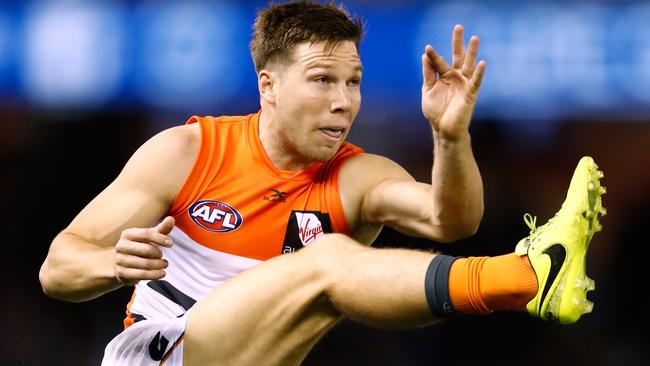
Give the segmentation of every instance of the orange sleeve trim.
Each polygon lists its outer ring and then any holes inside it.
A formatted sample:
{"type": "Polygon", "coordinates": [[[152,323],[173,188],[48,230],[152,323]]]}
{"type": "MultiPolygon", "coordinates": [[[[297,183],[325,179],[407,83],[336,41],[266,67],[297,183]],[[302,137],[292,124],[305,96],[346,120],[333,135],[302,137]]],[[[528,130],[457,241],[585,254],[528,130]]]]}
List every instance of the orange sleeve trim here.
{"type": "Polygon", "coordinates": [[[351,233],[346,219],[341,201],[339,185],[339,177],[342,164],[342,161],[338,161],[330,168],[332,171],[328,184],[329,189],[327,189],[328,194],[327,201],[328,210],[330,211],[330,217],[332,221],[332,228],[333,232],[344,233],[342,234],[350,235],[351,233]]]}
{"type": "Polygon", "coordinates": [[[361,148],[349,143],[345,143],[331,167],[330,166],[331,172],[329,180],[327,184],[329,188],[326,193],[327,199],[327,205],[330,209],[330,217],[332,221],[332,228],[334,232],[342,233],[348,235],[352,235],[346,218],[341,200],[339,185],[339,180],[340,172],[344,162],[348,159],[364,152],[361,148]]]}

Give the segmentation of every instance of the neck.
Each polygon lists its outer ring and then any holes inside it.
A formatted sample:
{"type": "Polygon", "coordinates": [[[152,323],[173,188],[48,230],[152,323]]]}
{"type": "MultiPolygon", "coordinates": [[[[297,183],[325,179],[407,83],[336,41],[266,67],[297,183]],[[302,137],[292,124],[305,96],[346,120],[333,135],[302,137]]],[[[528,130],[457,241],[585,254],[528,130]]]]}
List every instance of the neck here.
{"type": "Polygon", "coordinates": [[[283,137],[279,130],[279,125],[275,123],[274,114],[270,111],[262,109],[259,122],[259,139],[269,159],[275,168],[279,170],[298,171],[303,170],[314,162],[300,155],[297,151],[284,141],[283,137]]]}

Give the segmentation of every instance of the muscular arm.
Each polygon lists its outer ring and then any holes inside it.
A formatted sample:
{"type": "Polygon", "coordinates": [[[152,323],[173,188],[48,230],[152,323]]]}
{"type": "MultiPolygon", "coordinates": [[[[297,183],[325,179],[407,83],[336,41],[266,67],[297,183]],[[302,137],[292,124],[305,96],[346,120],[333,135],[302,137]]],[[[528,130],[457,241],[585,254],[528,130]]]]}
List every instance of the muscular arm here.
{"type": "Polygon", "coordinates": [[[444,166],[449,163],[435,164],[432,170],[433,185],[414,181],[412,176],[396,163],[386,158],[370,154],[362,154],[345,163],[341,176],[341,190],[346,211],[358,217],[358,221],[352,223],[356,227],[375,224],[387,225],[407,235],[422,237],[441,242],[452,242],[471,235],[476,231],[483,213],[482,186],[476,166],[472,172],[471,164],[464,162],[458,163],[470,165],[464,173],[457,172],[458,166],[444,166]],[[358,201],[358,213],[350,208],[354,201],[358,201]],[[478,175],[477,182],[472,182],[472,174],[478,175]],[[359,175],[358,171],[364,171],[363,175],[359,175]],[[349,199],[356,195],[357,199],[349,199]]]}
{"type": "Polygon", "coordinates": [[[432,170],[432,188],[434,207],[433,220],[435,225],[448,228],[449,240],[454,241],[474,234],[477,230],[484,212],[484,200],[482,179],[472,151],[470,137],[468,133],[465,138],[455,141],[447,141],[434,138],[434,162],[432,170]]]}
{"type": "MultiPolygon", "coordinates": [[[[115,180],[83,209],[67,228],[54,238],[39,274],[39,278],[44,291],[49,296],[68,301],[84,301],[95,298],[122,286],[125,281],[116,275],[116,243],[121,240],[140,240],[134,236],[141,236],[141,240],[152,243],[164,243],[164,237],[153,229],[134,231],[130,228],[146,228],[157,224],[164,216],[190,170],[196,154],[200,139],[198,128],[191,126],[182,126],[165,131],[149,140],[135,153],[115,180]]],[[[129,274],[147,279],[164,277],[164,270],[160,266],[160,259],[143,260],[143,264],[153,269],[129,274]]],[[[152,244],[150,251],[153,258],[157,248],[152,244]]]]}
{"type": "MultiPolygon", "coordinates": [[[[451,67],[430,45],[426,46],[422,59],[423,82],[422,91],[422,111],[432,129],[434,141],[434,160],[431,185],[414,182],[412,177],[392,161],[369,155],[351,160],[347,166],[363,172],[358,183],[343,188],[352,197],[360,196],[359,223],[376,223],[388,225],[404,233],[424,237],[443,242],[450,242],[475,234],[483,214],[483,190],[481,177],[472,152],[470,135],[468,130],[486,65],[484,61],[476,62],[479,40],[473,36],[465,53],[462,25],[454,28],[452,40],[453,61],[451,67]]],[[[352,176],[348,169],[348,175],[343,174],[341,179],[352,176]]],[[[350,179],[345,179],[347,185],[350,179]]]]}
{"type": "Polygon", "coordinates": [[[476,36],[471,37],[466,52],[462,26],[458,25],[454,29],[452,39],[452,64],[448,65],[445,61],[431,46],[427,46],[422,57],[423,75],[422,98],[422,112],[432,128],[434,143],[434,162],[432,170],[432,185],[434,200],[434,223],[449,227],[449,231],[462,237],[472,235],[477,229],[483,214],[483,191],[482,180],[472,151],[469,127],[486,66],[484,61],[477,63],[479,40],[476,36]]]}

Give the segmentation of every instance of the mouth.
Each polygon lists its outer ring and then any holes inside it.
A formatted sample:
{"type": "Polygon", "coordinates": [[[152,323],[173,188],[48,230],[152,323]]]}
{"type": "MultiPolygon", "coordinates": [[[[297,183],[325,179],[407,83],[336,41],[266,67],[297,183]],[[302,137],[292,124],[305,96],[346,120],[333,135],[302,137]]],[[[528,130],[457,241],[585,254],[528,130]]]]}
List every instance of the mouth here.
{"type": "Polygon", "coordinates": [[[337,141],[341,139],[344,133],[344,129],[340,128],[323,128],[319,129],[319,131],[328,138],[332,140],[337,141]]]}

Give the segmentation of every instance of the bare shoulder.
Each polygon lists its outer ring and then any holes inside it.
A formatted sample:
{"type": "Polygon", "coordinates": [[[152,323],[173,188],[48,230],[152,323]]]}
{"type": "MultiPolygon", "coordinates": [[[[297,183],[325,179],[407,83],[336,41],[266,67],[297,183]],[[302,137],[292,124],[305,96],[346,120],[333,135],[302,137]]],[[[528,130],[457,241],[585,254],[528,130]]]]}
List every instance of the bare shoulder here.
{"type": "Polygon", "coordinates": [[[201,131],[197,124],[174,127],[163,131],[155,135],[142,145],[133,155],[118,178],[133,186],[153,191],[162,198],[167,199],[174,197],[189,174],[198,153],[201,141],[201,131]]]}
{"type": "Polygon", "coordinates": [[[192,167],[200,146],[200,128],[192,126],[179,126],[158,133],[142,145],[131,157],[117,178],[87,205],[70,224],[66,231],[103,246],[110,246],[116,243],[122,230],[132,227],[149,227],[156,224],[165,214],[189,173],[192,167]]]}
{"type": "Polygon", "coordinates": [[[201,139],[201,132],[198,124],[191,124],[173,127],[165,130],[152,137],[145,145],[150,144],[155,149],[166,150],[170,153],[181,154],[191,154],[197,151],[200,145],[201,139]]]}
{"type": "Polygon", "coordinates": [[[341,182],[347,184],[358,184],[365,185],[367,184],[372,185],[379,182],[390,179],[396,179],[413,180],[412,176],[402,167],[397,163],[390,159],[380,155],[364,153],[355,156],[346,161],[342,167],[341,176],[341,182]]]}

